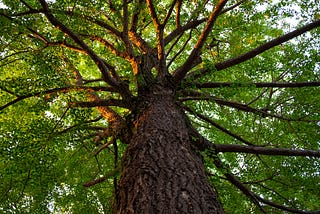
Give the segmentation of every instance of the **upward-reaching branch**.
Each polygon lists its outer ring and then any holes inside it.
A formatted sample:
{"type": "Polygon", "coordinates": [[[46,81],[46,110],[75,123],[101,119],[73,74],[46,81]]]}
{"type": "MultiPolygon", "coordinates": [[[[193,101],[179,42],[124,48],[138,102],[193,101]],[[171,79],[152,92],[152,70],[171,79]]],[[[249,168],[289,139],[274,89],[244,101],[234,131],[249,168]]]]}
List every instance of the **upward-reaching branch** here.
{"type": "Polygon", "coordinates": [[[54,17],[49,8],[48,5],[45,0],[39,0],[44,10],[44,13],[47,18],[56,28],[60,30],[66,34],[83,49],[84,49],[97,65],[100,70],[102,74],[104,79],[108,84],[117,88],[119,85],[110,75],[107,68],[105,64],[99,56],[82,40],[81,41],[80,37],[54,17]]]}
{"type": "Polygon", "coordinates": [[[159,79],[163,79],[167,74],[168,73],[167,70],[165,53],[164,46],[165,46],[164,41],[164,25],[166,21],[166,19],[163,24],[161,24],[158,16],[156,13],[156,11],[152,0],[147,0],[147,5],[153,21],[154,25],[156,29],[157,39],[157,43],[158,59],[159,63],[158,64],[158,77],[159,79]]]}
{"type": "Polygon", "coordinates": [[[176,28],[179,28],[180,26],[180,15],[182,3],[182,0],[177,0],[176,5],[176,19],[175,17],[176,23],[176,28]]]}
{"type": "Polygon", "coordinates": [[[131,58],[133,57],[134,53],[131,42],[130,43],[129,37],[129,33],[128,35],[129,29],[129,19],[128,4],[127,0],[123,0],[123,29],[122,38],[126,46],[126,51],[128,56],[131,58]]]}
{"type": "Polygon", "coordinates": [[[151,16],[153,22],[156,28],[159,28],[160,24],[160,21],[157,14],[156,15],[156,11],[152,0],[148,0],[146,1],[149,11],[149,12],[151,16]]]}
{"type": "MultiPolygon", "coordinates": [[[[121,137],[119,133],[124,129],[126,128],[125,122],[124,120],[116,111],[109,107],[109,106],[114,100],[108,100],[112,102],[110,102],[102,100],[94,91],[90,91],[88,94],[88,99],[89,97],[90,102],[75,103],[75,104],[71,103],[68,105],[72,107],[81,106],[83,103],[83,107],[91,107],[90,105],[97,107],[97,108],[101,115],[102,116],[108,121],[108,127],[112,136],[116,138],[121,138],[121,139],[124,143],[128,143],[127,139],[121,137]]],[[[70,69],[74,74],[75,78],[77,82],[77,86],[82,86],[83,84],[83,79],[81,74],[71,62],[66,58],[64,58],[64,60],[67,64],[70,69]]]]}
{"type": "Polygon", "coordinates": [[[241,63],[246,61],[272,48],[290,40],[298,36],[315,28],[320,26],[320,19],[311,23],[284,35],[270,41],[246,53],[234,58],[216,64],[215,66],[217,70],[221,70],[241,63]]]}
{"type": "MultiPolygon", "coordinates": [[[[274,39],[248,52],[234,58],[229,59],[225,61],[221,62],[215,64],[215,69],[219,71],[247,61],[268,50],[281,44],[301,35],[315,28],[320,27],[320,20],[317,20],[313,22],[293,31],[274,39]]],[[[196,79],[206,74],[212,70],[208,69],[204,69],[200,71],[202,72],[197,71],[192,73],[191,72],[189,76],[193,79],[196,79]]]]}
{"type": "Polygon", "coordinates": [[[215,127],[221,131],[234,138],[247,145],[251,146],[255,146],[254,144],[244,139],[240,136],[221,126],[217,123],[211,119],[201,114],[194,111],[190,108],[185,106],[184,109],[185,110],[193,114],[200,119],[206,122],[215,127]]]}
{"type": "Polygon", "coordinates": [[[204,45],[206,40],[213,28],[215,22],[223,8],[227,2],[227,0],[219,0],[219,1],[212,12],[208,20],[206,25],[201,34],[195,46],[190,55],[184,64],[174,72],[173,76],[174,80],[175,83],[179,83],[184,78],[188,71],[198,63],[200,62],[198,59],[200,56],[202,49],[203,45],[204,45]]]}
{"type": "Polygon", "coordinates": [[[173,0],[173,1],[169,9],[168,13],[167,13],[165,18],[163,22],[162,23],[163,26],[165,26],[169,19],[176,4],[178,0],[173,0]]]}
{"type": "Polygon", "coordinates": [[[188,23],[182,26],[180,26],[176,29],[172,31],[169,35],[164,38],[164,42],[166,46],[168,44],[178,36],[191,29],[195,28],[206,21],[206,19],[204,18],[202,19],[189,21],[188,23]]]}
{"type": "Polygon", "coordinates": [[[130,99],[133,97],[128,87],[123,87],[125,83],[118,81],[111,76],[108,67],[109,67],[104,60],[99,57],[79,36],[66,26],[57,19],[51,12],[48,5],[45,0],[39,0],[44,11],[43,13],[47,18],[55,27],[61,31],[66,34],[88,54],[95,63],[99,69],[105,82],[116,89],[123,97],[129,99],[126,101],[130,102],[130,99]]]}

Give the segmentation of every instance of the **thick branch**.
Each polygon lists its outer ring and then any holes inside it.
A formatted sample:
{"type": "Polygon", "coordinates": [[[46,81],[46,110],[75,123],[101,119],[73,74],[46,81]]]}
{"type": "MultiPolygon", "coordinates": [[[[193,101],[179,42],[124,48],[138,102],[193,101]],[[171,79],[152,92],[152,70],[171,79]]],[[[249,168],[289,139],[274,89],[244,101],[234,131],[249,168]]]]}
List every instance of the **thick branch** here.
{"type": "Polygon", "coordinates": [[[189,70],[193,68],[195,64],[199,63],[200,62],[196,60],[199,58],[202,50],[203,45],[204,45],[206,40],[213,28],[215,22],[223,8],[227,2],[227,0],[219,0],[219,1],[212,12],[208,20],[206,25],[201,34],[195,46],[190,55],[183,65],[175,71],[173,75],[175,84],[176,83],[180,83],[180,82],[185,76],[189,70]]]}
{"type": "Polygon", "coordinates": [[[165,26],[169,19],[176,4],[178,0],[173,0],[173,2],[172,2],[168,12],[166,15],[166,18],[165,16],[164,21],[160,24],[163,26],[165,26]]]}
{"type": "Polygon", "coordinates": [[[66,34],[76,43],[83,49],[84,49],[96,64],[100,70],[104,79],[108,84],[117,88],[121,91],[119,87],[119,83],[117,82],[111,77],[105,64],[102,60],[85,42],[79,38],[79,36],[75,34],[72,30],[68,28],[57,19],[56,19],[50,11],[50,10],[45,0],[39,0],[44,10],[44,13],[47,18],[56,28],[60,30],[66,34]]]}
{"type": "Polygon", "coordinates": [[[145,54],[147,53],[151,54],[150,53],[154,52],[153,48],[143,39],[142,38],[142,37],[135,32],[131,31],[127,32],[129,33],[129,37],[131,42],[137,47],[145,54]]]}
{"type": "Polygon", "coordinates": [[[311,122],[315,122],[315,120],[297,119],[289,118],[267,112],[270,110],[262,109],[257,109],[250,106],[249,105],[236,102],[232,101],[228,101],[223,99],[208,95],[193,91],[182,91],[187,95],[193,95],[196,97],[187,97],[180,99],[180,101],[193,100],[204,100],[215,101],[217,104],[237,109],[242,111],[247,112],[253,113],[261,116],[262,117],[270,117],[275,118],[286,121],[296,121],[311,122]]]}
{"type": "Polygon", "coordinates": [[[88,102],[70,102],[69,105],[71,107],[81,107],[86,108],[97,107],[116,106],[124,108],[128,108],[128,107],[123,101],[115,99],[110,99],[108,100],[96,100],[88,102]]]}
{"type": "Polygon", "coordinates": [[[79,90],[98,91],[112,91],[114,92],[113,88],[104,87],[100,86],[94,87],[93,85],[92,87],[88,86],[66,86],[68,87],[57,88],[51,89],[44,91],[32,93],[25,95],[17,95],[16,94],[17,98],[0,107],[0,111],[18,102],[28,98],[40,96],[41,95],[59,93],[64,93],[68,92],[72,90],[79,90]]]}
{"type": "Polygon", "coordinates": [[[158,16],[157,16],[155,8],[152,0],[146,0],[146,1],[149,11],[150,14],[154,24],[156,28],[158,28],[160,24],[160,22],[158,16]]]}
{"type": "Polygon", "coordinates": [[[203,18],[203,19],[198,20],[194,20],[189,22],[183,26],[180,27],[172,31],[169,35],[164,38],[164,41],[165,45],[166,45],[172,41],[173,39],[187,31],[191,29],[195,28],[206,21],[207,20],[203,18]]]}
{"type": "Polygon", "coordinates": [[[314,211],[309,211],[301,210],[285,206],[263,198],[257,195],[254,196],[261,202],[268,205],[284,211],[287,211],[292,213],[307,214],[319,214],[320,212],[320,210],[314,211]]]}
{"type": "Polygon", "coordinates": [[[223,153],[231,152],[238,153],[244,153],[260,155],[277,156],[292,156],[315,157],[320,157],[320,151],[318,150],[291,149],[285,148],[269,148],[258,146],[249,146],[229,144],[215,144],[211,142],[205,138],[192,126],[190,126],[189,129],[190,135],[197,139],[197,143],[196,146],[198,146],[201,151],[207,149],[211,150],[212,149],[216,154],[220,152],[223,153]]]}
{"type": "Polygon", "coordinates": [[[176,5],[176,9],[175,7],[176,11],[176,15],[175,19],[176,23],[176,28],[179,28],[180,26],[180,15],[182,3],[182,0],[177,0],[176,5]]]}
{"type": "Polygon", "coordinates": [[[229,144],[212,144],[216,152],[220,152],[224,153],[229,152],[238,152],[242,153],[259,154],[263,155],[280,156],[291,156],[320,157],[320,151],[312,150],[308,150],[281,148],[269,148],[254,146],[233,145],[229,144]]]}
{"type": "Polygon", "coordinates": [[[226,61],[215,64],[216,69],[218,70],[222,70],[233,66],[244,62],[272,48],[290,40],[301,35],[302,34],[320,26],[320,20],[317,20],[313,22],[298,29],[279,37],[268,42],[246,53],[232,59],[226,60],[226,61]]]}
{"type": "MultiPolygon", "coordinates": [[[[79,107],[96,107],[100,113],[108,122],[108,128],[103,132],[99,134],[96,139],[96,143],[106,136],[113,136],[115,140],[118,137],[124,143],[128,142],[129,131],[126,129],[126,125],[124,120],[116,111],[108,106],[118,106],[123,107],[127,106],[121,101],[115,99],[103,100],[92,90],[88,95],[90,102],[71,102],[68,106],[79,107]],[[127,135],[122,135],[122,132],[126,131],[127,135]]],[[[65,57],[65,61],[73,72],[77,81],[78,85],[83,85],[82,77],[80,73],[72,63],[65,57]]]]}
{"type": "Polygon", "coordinates": [[[145,0],[139,0],[139,1],[135,7],[135,10],[132,16],[131,21],[131,26],[129,31],[136,32],[137,28],[138,20],[139,20],[139,16],[141,9],[142,7],[143,9],[142,5],[144,1],[145,0]]]}
{"type": "Polygon", "coordinates": [[[197,83],[194,85],[198,88],[212,88],[231,87],[249,87],[253,86],[257,88],[291,88],[310,87],[315,87],[320,86],[320,82],[314,81],[312,82],[267,82],[247,83],[242,83],[222,82],[211,82],[201,83],[197,83]]]}
{"type": "Polygon", "coordinates": [[[123,0],[123,27],[122,38],[124,42],[126,47],[126,51],[127,55],[131,58],[134,56],[134,53],[132,45],[129,39],[129,34],[128,36],[129,29],[128,24],[129,26],[129,17],[128,6],[128,2],[127,0],[123,0]]]}
{"type": "MultiPolygon", "coordinates": [[[[160,23],[160,21],[158,15],[157,16],[156,11],[152,0],[148,0],[146,1],[149,11],[149,12],[153,21],[154,25],[156,29],[157,41],[157,50],[159,63],[158,64],[158,72],[159,70],[158,76],[160,79],[164,77],[167,73],[165,53],[164,46],[164,38],[163,40],[164,32],[164,25],[160,23]]],[[[163,21],[166,22],[166,21],[167,20],[163,21]]]]}

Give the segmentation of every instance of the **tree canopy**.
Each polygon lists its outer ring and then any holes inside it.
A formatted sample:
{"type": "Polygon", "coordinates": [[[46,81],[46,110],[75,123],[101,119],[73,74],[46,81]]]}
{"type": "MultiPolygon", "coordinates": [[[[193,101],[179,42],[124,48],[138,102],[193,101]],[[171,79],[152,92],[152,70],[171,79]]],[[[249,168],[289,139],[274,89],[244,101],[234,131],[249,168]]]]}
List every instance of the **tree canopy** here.
{"type": "Polygon", "coordinates": [[[176,100],[187,115],[195,131],[194,137],[198,143],[210,183],[216,190],[226,213],[277,213],[281,212],[304,213],[319,213],[320,183],[320,18],[320,5],[317,1],[209,0],[122,0],[95,1],[83,0],[0,0],[0,9],[0,212],[9,213],[110,213],[121,170],[121,158],[127,146],[129,137],[119,127],[133,123],[134,105],[138,102],[143,89],[158,85],[171,85],[175,92],[176,100]]]}

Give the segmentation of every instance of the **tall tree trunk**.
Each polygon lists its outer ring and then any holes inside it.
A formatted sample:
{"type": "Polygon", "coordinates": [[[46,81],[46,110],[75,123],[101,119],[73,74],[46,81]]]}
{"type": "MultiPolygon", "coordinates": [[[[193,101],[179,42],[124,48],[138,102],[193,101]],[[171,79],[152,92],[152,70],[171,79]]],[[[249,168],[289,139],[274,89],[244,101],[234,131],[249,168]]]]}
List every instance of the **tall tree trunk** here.
{"type": "Polygon", "coordinates": [[[184,114],[175,103],[173,93],[169,90],[159,89],[151,93],[147,94],[142,102],[144,106],[140,108],[137,121],[135,123],[135,133],[128,147],[123,159],[123,166],[122,175],[119,185],[118,199],[115,206],[115,213],[122,214],[145,214],[168,213],[193,213],[197,214],[206,213],[223,213],[223,210],[218,200],[217,194],[213,191],[206,177],[201,157],[197,153],[193,148],[188,134],[185,116],[184,114]]]}

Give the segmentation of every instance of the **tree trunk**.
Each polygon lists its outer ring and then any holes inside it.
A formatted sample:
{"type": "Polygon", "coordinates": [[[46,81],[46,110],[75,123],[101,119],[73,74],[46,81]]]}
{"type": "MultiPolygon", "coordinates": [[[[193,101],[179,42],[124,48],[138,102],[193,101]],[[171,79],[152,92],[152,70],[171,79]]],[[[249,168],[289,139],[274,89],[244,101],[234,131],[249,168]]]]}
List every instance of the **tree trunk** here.
{"type": "Polygon", "coordinates": [[[123,158],[123,163],[122,176],[120,180],[115,207],[115,213],[122,214],[141,214],[176,213],[201,214],[223,213],[223,210],[218,200],[217,194],[213,191],[206,177],[202,160],[193,147],[188,134],[186,119],[184,114],[175,103],[173,93],[169,90],[159,89],[146,95],[142,102],[144,107],[140,107],[138,114],[138,118],[135,123],[135,131],[132,139],[123,158]]]}

